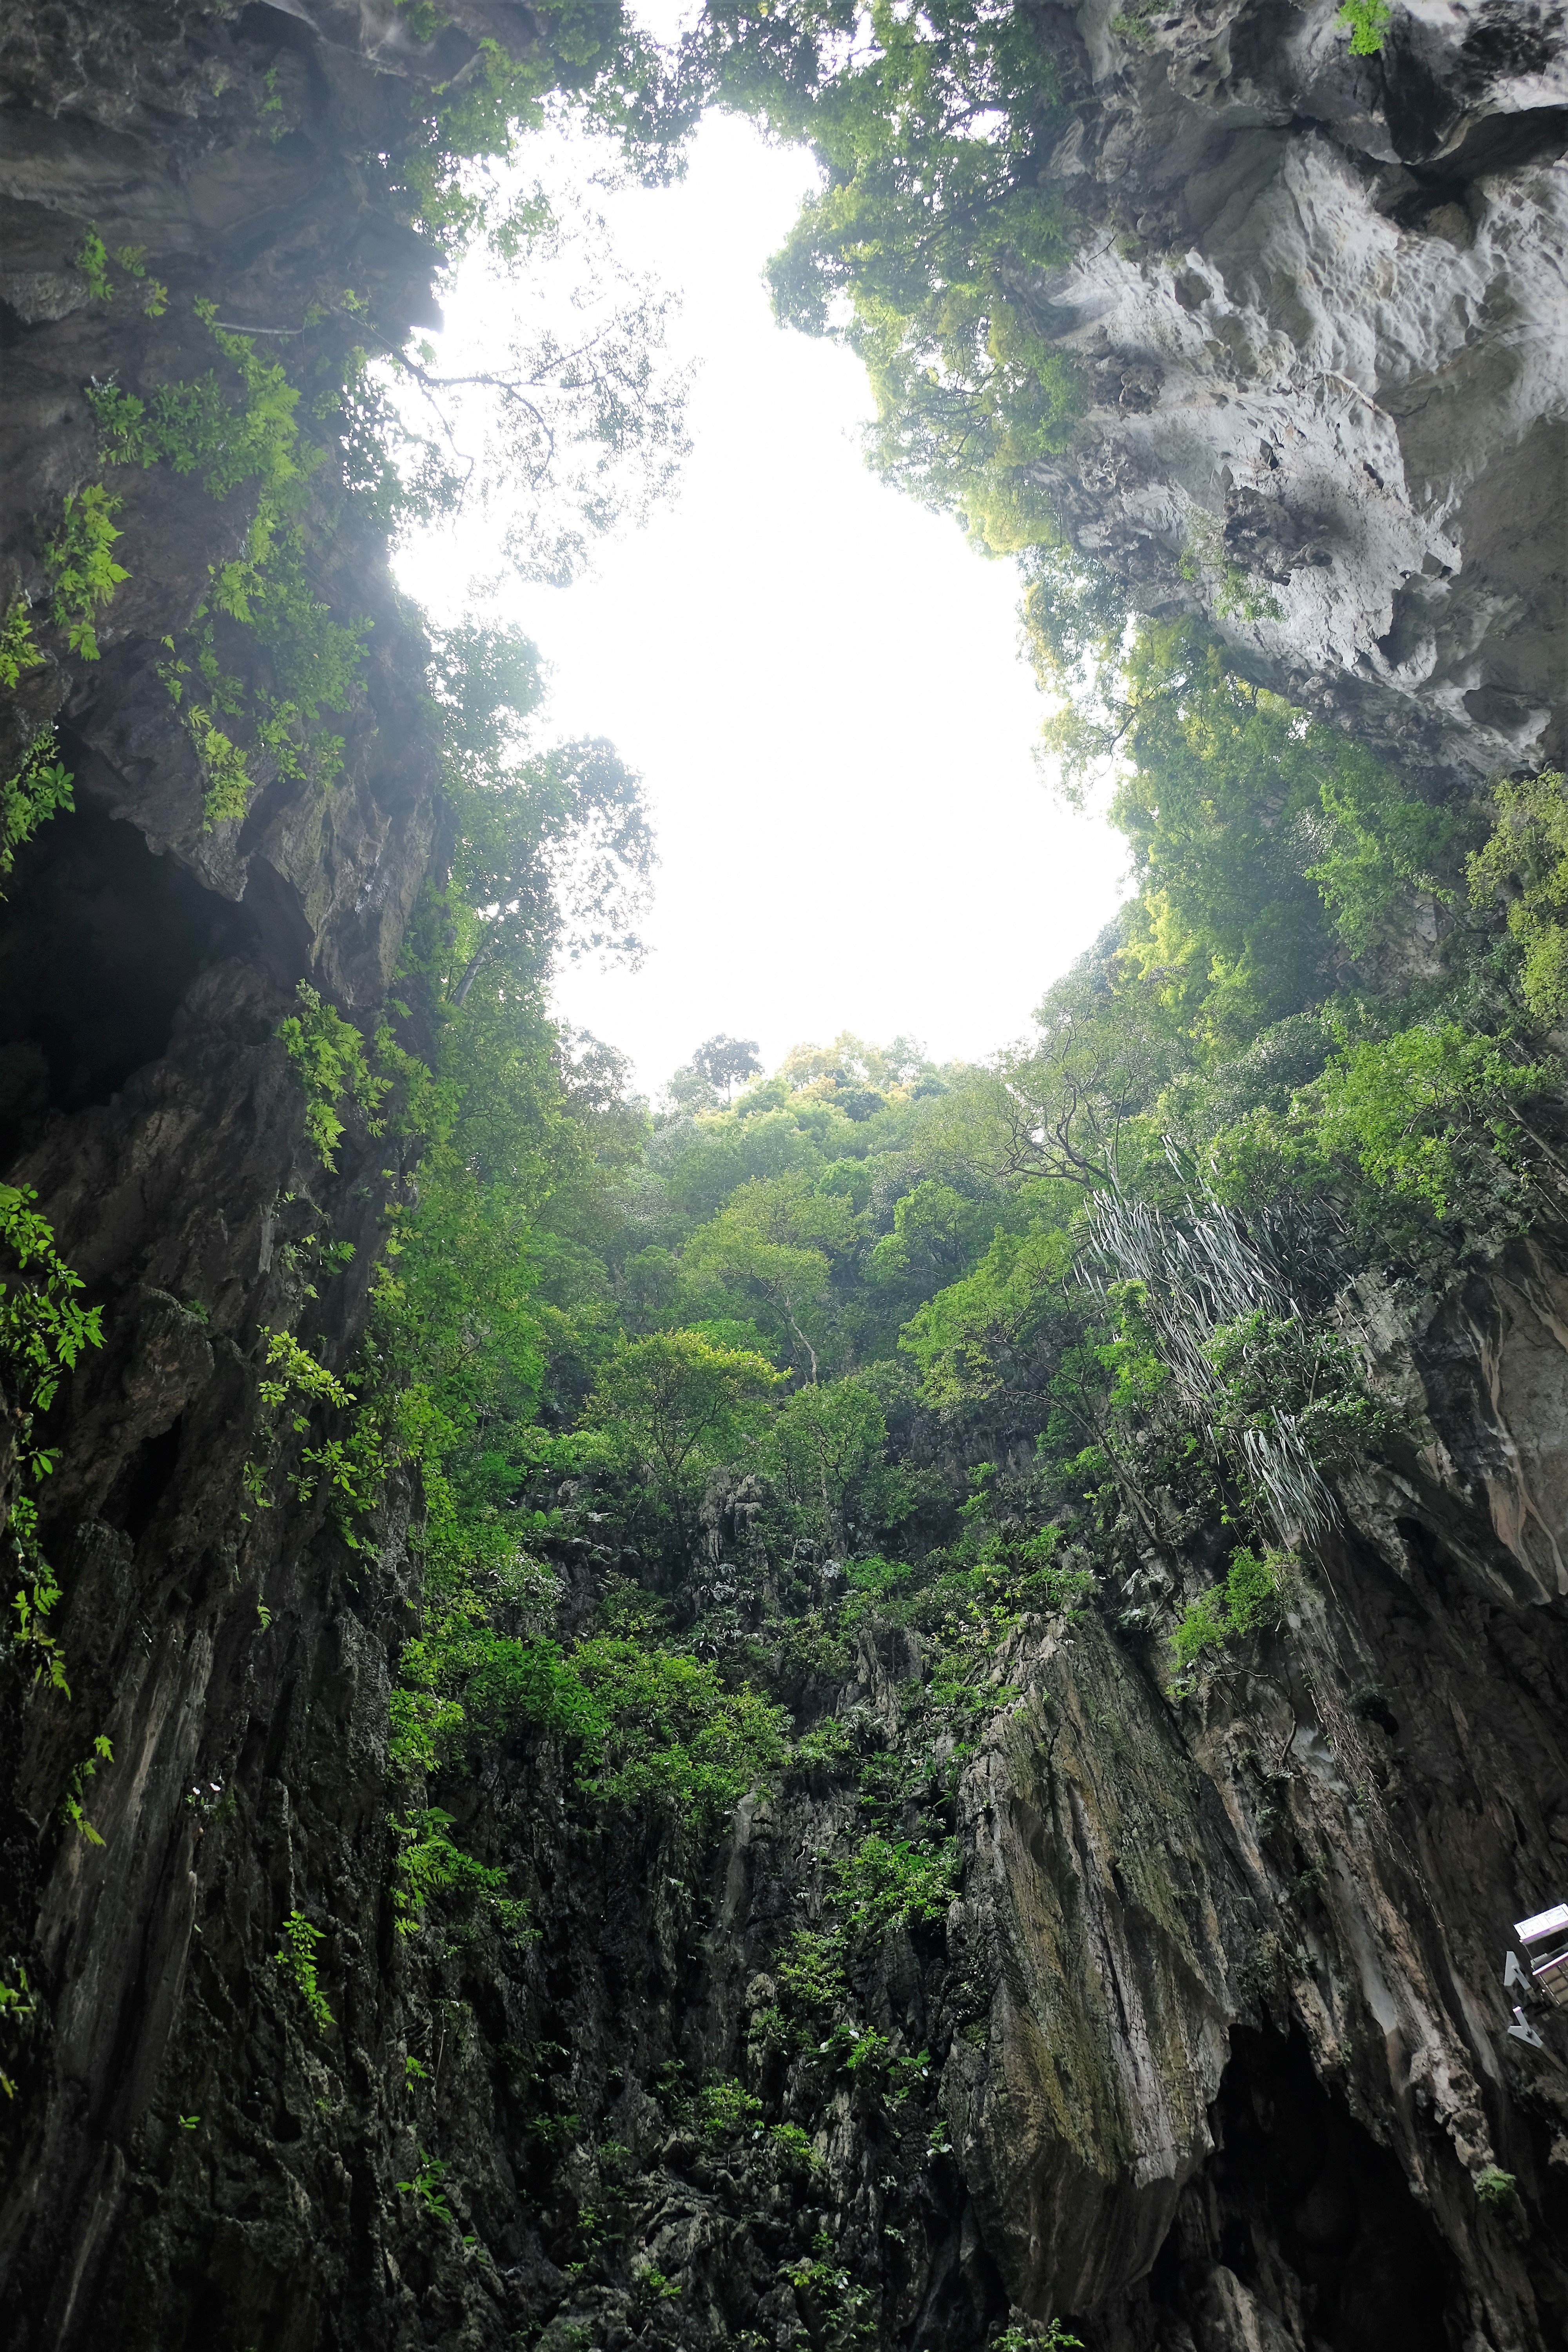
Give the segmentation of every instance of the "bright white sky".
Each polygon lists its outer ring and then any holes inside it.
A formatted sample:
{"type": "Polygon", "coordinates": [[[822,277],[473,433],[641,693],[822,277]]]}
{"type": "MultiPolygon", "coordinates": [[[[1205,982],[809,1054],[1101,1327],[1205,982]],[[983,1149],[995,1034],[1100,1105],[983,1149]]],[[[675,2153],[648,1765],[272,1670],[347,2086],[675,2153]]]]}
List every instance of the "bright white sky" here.
{"type": "MultiPolygon", "coordinates": [[[[1074,816],[1049,795],[1031,756],[1045,709],[1018,646],[1016,573],[972,551],[958,527],[875,480],[860,455],[859,428],[871,411],[863,369],[849,352],[775,326],[761,276],[816,178],[808,155],[770,146],[749,123],[710,117],[695,139],[687,179],[668,191],[625,190],[604,205],[622,258],[684,291],[672,341],[700,362],[688,416],[694,446],[678,495],[644,530],[605,544],[592,576],[564,591],[510,586],[502,609],[539,641],[552,670],[549,735],[605,734],[644,777],[662,862],[643,932],[652,950],[638,972],[568,967],[556,987],[558,1012],[629,1054],[641,1088],[653,1095],[700,1041],[719,1031],[758,1041],[766,1067],[799,1041],[826,1042],[845,1027],[877,1044],[911,1034],[936,1058],[983,1059],[1023,1029],[1044,990],[1094,938],[1117,905],[1125,847],[1100,822],[1074,816]]],[[[439,618],[456,618],[490,551],[459,530],[450,541],[411,549],[399,566],[405,587],[439,618]]]]}

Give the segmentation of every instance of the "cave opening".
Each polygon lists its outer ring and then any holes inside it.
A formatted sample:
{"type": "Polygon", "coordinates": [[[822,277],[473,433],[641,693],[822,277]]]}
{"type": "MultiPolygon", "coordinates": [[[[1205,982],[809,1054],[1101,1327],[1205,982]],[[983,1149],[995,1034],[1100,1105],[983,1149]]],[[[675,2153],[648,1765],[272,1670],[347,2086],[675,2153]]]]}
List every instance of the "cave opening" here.
{"type": "Polygon", "coordinates": [[[142,1441],[122,1471],[100,1515],[108,1523],[121,1529],[133,1546],[138,1544],[153,1519],[159,1505],[177,1469],[184,1425],[182,1414],[165,1430],[142,1441]]]}
{"type": "Polygon", "coordinates": [[[178,1006],[196,974],[245,946],[248,929],[239,908],[203,887],[173,856],[155,856],[137,828],[79,802],[76,813],[50,820],[17,856],[0,917],[0,1170],[28,1148],[51,1111],[69,1113],[109,1101],[133,1072],[165,1052],[178,1006]]]}
{"type": "Polygon", "coordinates": [[[1217,2260],[1267,2311],[1288,2329],[1298,2312],[1306,2337],[1325,2352],[1432,2352],[1448,2340],[1449,2264],[1433,2222],[1413,2197],[1401,2166],[1318,2078],[1302,2034],[1237,2029],[1211,2117],[1216,2152],[1187,2195],[1202,2211],[1206,2260],[1194,2260],[1194,2234],[1186,2217],[1178,2217],[1150,2277],[1155,2305],[1197,2315],[1217,2260]]]}

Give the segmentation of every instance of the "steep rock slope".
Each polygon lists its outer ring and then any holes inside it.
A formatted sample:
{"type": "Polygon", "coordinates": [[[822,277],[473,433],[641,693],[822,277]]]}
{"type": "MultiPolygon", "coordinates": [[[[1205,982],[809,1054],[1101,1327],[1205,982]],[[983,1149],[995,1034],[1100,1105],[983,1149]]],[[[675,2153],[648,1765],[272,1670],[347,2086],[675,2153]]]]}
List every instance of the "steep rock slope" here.
{"type": "Polygon", "coordinates": [[[1501,771],[1563,757],[1564,371],[1564,149],[1568,142],[1568,55],[1560,12],[1509,0],[1422,0],[1394,12],[1380,56],[1353,57],[1331,9],[1228,0],[1170,10],[1089,0],[1063,45],[1078,115],[1047,169],[1075,211],[1101,227],[1068,268],[1030,281],[1029,293],[1045,332],[1088,364],[1093,401],[1084,434],[1052,478],[1075,541],[1118,570],[1144,605],[1196,602],[1217,624],[1251,675],[1406,755],[1501,771]]]}
{"type": "MultiPolygon", "coordinates": [[[[67,1589],[58,1614],[71,1696],[29,1687],[30,1664],[15,1662],[5,1719],[5,1928],[8,1982],[30,1984],[6,2110],[6,2299],[28,2342],[102,2341],[112,2322],[146,2341],[177,2341],[202,2299],[195,2275],[127,2298],[125,2248],[142,2247],[176,2106],[201,2107],[188,2075],[207,2018],[227,2048],[264,2046],[215,1987],[242,1951],[265,1989],[277,1920],[328,1869],[363,1888],[374,1941],[385,1874],[379,1769],[396,1571],[372,1564],[348,1591],[341,1555],[321,1552],[323,1505],[249,1508],[241,1474],[271,1433],[256,1389],[265,1331],[295,1329],[307,1305],[336,1363],[353,1353],[390,1187],[362,1129],[328,1178],[306,1143],[304,1095],[274,1034],[304,978],[363,1026],[384,1000],[409,910],[437,851],[437,741],[420,703],[425,647],[393,593],[377,538],[348,524],[323,488],[308,514],[314,593],[342,619],[370,619],[370,654],[350,709],[335,716],[343,769],[330,793],[260,758],[246,816],[204,826],[208,776],[159,667],[219,565],[244,552],[255,490],[211,499],[192,473],[102,467],[86,387],[115,380],[142,389],[211,369],[215,349],[191,299],[215,296],[231,322],[285,326],[328,286],[361,286],[388,335],[432,314],[429,251],[369,200],[356,159],[401,89],[345,48],[306,47],[286,15],[147,6],[18,13],[6,32],[4,185],[5,452],[0,552],[5,600],[31,595],[43,659],[5,699],[5,773],[51,719],[77,801],[17,856],[0,934],[0,1055],[7,1179],[30,1185],[105,1317],[106,1337],[47,1423],[63,1460],[44,1498],[44,1544],[67,1589]],[[99,620],[95,662],[47,625],[51,583],[41,557],[68,495],[100,479],[122,502],[114,556],[130,574],[99,620]],[[203,1907],[205,1815],[226,1800],[248,1862],[222,1927],[203,1907]],[[89,226],[167,287],[167,311],[147,315],[142,278],[116,271],[111,299],[96,299],[79,260],[89,226]],[[86,1808],[102,1844],[59,1830],[60,1792],[100,1734],[111,1745],[86,1808]],[[281,88],[291,127],[269,138],[267,105],[281,88]],[[353,1246],[347,1266],[318,1249],[327,1229],[353,1246]]],[[[263,647],[225,646],[252,682],[270,683],[263,647]]]]}
{"type": "MultiPolygon", "coordinates": [[[[855,1802],[829,1769],[748,1803],[694,1889],[679,1856],[631,1831],[588,1828],[547,1742],[499,1748],[479,1780],[437,1792],[531,1898],[539,1941],[437,1955],[395,1932],[385,1701],[412,1573],[390,1493],[370,1553],[344,1549],[327,1516],[276,1481],[272,1509],[248,1511],[261,1330],[323,1330],[342,1367],[363,1326],[365,1285],[395,1176],[352,1129],[329,1180],[305,1148],[304,1102],[275,1034],[301,977],[359,1020],[374,1014],[414,895],[440,862],[419,647],[379,564],[326,495],[311,539],[320,593],[377,625],[330,794],[269,777],[244,822],[203,832],[204,778],[158,675],[161,644],[241,541],[245,508],[215,507],[186,477],[115,475],[129,577],[99,631],[96,667],[52,641],[7,714],[15,746],[52,715],[79,797],[20,858],[4,915],[6,1179],[34,1187],[104,1308],[107,1344],[85,1362],[46,1429],[61,1459],[44,1528],[61,1573],[69,1703],[11,1662],[0,1949],[24,2012],[7,2021],[0,2263],[15,2341],[30,2347],[822,2344],[842,2318],[943,2352],[1072,2314],[1092,2347],[1492,2351],[1560,2340],[1567,2303],[1568,2040],[1506,2034],[1508,1924],[1568,1891],[1563,1384],[1568,1328],[1561,1236],[1520,1245],[1423,1326],[1373,1331],[1414,1442],[1399,1478],[1348,1493],[1341,1531],[1254,1685],[1215,1685],[1194,1727],[1134,1645],[1037,1620],[959,1792],[963,1895],[942,1926],[890,1941],[880,1964],[883,2028],[931,2054],[932,2079],[897,2108],[846,2073],[811,2160],[693,2130],[667,2088],[671,2061],[806,2092],[768,2039],[769,1969],[783,1933],[821,1915],[826,1829],[855,1802]],[[314,1905],[332,1919],[319,1958],[335,2022],[318,2035],[277,1962],[286,1919],[314,1905]],[[409,2058],[436,2085],[450,2183],[423,2176],[409,2058]],[[99,1732],[114,1762],[78,1786],[102,1844],[62,1823],[59,1804],[99,1732]],[[1473,2187],[1496,2162],[1521,2200],[1492,2208],[1473,2187]]],[[[1507,520],[1539,425],[1550,24],[1534,65],[1485,12],[1425,6],[1401,21],[1383,78],[1329,53],[1323,19],[1241,11],[1152,22],[1148,64],[1087,109],[1079,157],[1163,239],[1152,212],[1203,159],[1147,136],[1167,86],[1241,173],[1181,245],[1202,288],[1113,247],[1047,290],[1101,357],[1109,396],[1069,484],[1085,541],[1173,575],[1190,507],[1227,531],[1290,619],[1247,640],[1259,670],[1484,765],[1540,740],[1535,713],[1552,680],[1551,544],[1507,520]],[[1328,188],[1389,250],[1458,249],[1380,206],[1468,208],[1485,331],[1393,330],[1360,394],[1304,391],[1269,306],[1337,226],[1241,286],[1226,239],[1264,190],[1328,188]],[[1425,369],[1455,387],[1451,437],[1419,447],[1384,366],[1406,388],[1425,369]],[[1214,436],[1244,409],[1281,478],[1249,505],[1214,436]],[[1432,657],[1382,650],[1406,565],[1432,657]],[[1388,134],[1386,90],[1426,80],[1422,125],[1388,134]]],[[[91,221],[177,299],[216,289],[240,323],[292,323],[325,280],[371,286],[386,332],[427,315],[429,257],[366,197],[357,155],[401,105],[396,19],[335,8],[41,10],[7,56],[6,414],[1,583],[42,594],[40,532],[99,470],[83,386],[191,370],[207,349],[187,324],[151,329],[129,288],[105,310],[73,262],[91,221]],[[295,127],[274,142],[265,110],[280,84],[295,127]]],[[[854,1679],[811,1694],[804,1717],[895,1722],[918,1660],[902,1633],[867,1638],[854,1679]]],[[[521,12],[455,8],[465,39],[521,12]]],[[[585,1588],[591,1530],[560,1564],[585,1588]]]]}
{"type": "MultiPolygon", "coordinates": [[[[1552,1252],[1522,1244],[1413,1333],[1384,1334],[1383,1373],[1407,1399],[1412,1441],[1403,1471],[1353,1486],[1281,1633],[1184,1712],[1162,1695],[1157,1646],[1030,1618],[994,1660],[999,1701],[956,1790],[963,1889],[940,1926],[910,1926],[882,1946],[865,2028],[927,2062],[900,2082],[776,2039],[779,1953],[823,1918],[828,1853],[858,1806],[853,1755],[907,1747],[921,1643],[902,1629],[863,1632],[854,1677],[805,1708],[848,1735],[852,1764],[792,1773],[776,1797],[746,1806],[695,1904],[669,1853],[572,1826],[569,1783],[534,1746],[443,1794],[531,1897],[542,1937],[522,1958],[491,1948],[449,1956],[446,1985],[483,2021],[480,2042],[453,2059],[451,2155],[468,2227],[495,2250],[503,2285],[552,2346],[834,2342],[858,2324],[878,2343],[956,2348],[1063,2316],[1093,2347],[1335,2346],[1337,2352],[1554,2343],[1568,2308],[1559,2236],[1568,2180],[1568,2035],[1538,2007],[1543,2049],[1518,2040],[1502,1972],[1514,1916],[1559,1897],[1568,1809],[1558,1408],[1563,1369],[1563,1276],[1552,1252]],[[669,2076],[728,2079],[777,2102],[815,2136],[812,2163],[771,2147],[750,2117],[702,2128],[669,2076]],[[1476,2188],[1500,2168],[1519,2194],[1491,2204],[1476,2188]],[[668,2312],[638,2282],[648,2273],[681,2290],[668,2312]]],[[[1144,1573],[1181,1584],[1192,1563],[1153,1549],[1144,1573]]],[[[727,1554],[745,1557],[744,1513],[723,1528],[727,1554]]]]}

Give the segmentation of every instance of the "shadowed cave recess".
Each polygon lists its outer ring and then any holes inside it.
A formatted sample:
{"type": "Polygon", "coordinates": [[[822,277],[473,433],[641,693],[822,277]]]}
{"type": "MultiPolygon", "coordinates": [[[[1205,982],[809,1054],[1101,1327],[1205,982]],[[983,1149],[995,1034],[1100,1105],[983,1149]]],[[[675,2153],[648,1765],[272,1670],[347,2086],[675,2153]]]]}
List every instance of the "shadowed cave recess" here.
{"type": "MultiPolygon", "coordinates": [[[[943,215],[1011,223],[968,250],[1007,415],[955,502],[1034,582],[1033,630],[1065,575],[1110,667],[1125,622],[1166,650],[1128,736],[1140,908],[1164,891],[1161,945],[1128,914],[1056,993],[1037,1057],[996,1078],[841,1040],[742,1093],[693,1064],[657,1118],[542,1015],[557,772],[527,767],[504,845],[489,819],[510,751],[388,571],[390,478],[363,355],[414,349],[461,235],[460,168],[553,89],[668,156],[699,101],[748,109],[857,182],[823,11],[710,7],[675,82],[626,48],[614,3],[62,0],[0,16],[0,759],[5,825],[58,764],[73,803],[25,826],[0,887],[0,1206],[45,1218],[75,1293],[12,1225],[0,1264],[0,1511],[9,1516],[0,1701],[0,2296],[16,2352],[710,2351],[1546,2352],[1568,2337],[1568,2020],[1534,1987],[1514,1923],[1568,1901],[1568,1281],[1562,1004],[1523,957],[1558,800],[1489,897],[1467,883],[1500,808],[1563,761],[1564,25],[1534,0],[1373,0],[1369,47],[1321,0],[948,10],[918,33],[974,70],[1011,161],[943,215]],[[1215,894],[1264,874],[1273,929],[1181,941],[1175,710],[1205,692],[1243,744],[1193,837],[1215,894]],[[1259,1206],[1213,1139],[1277,1150],[1333,1111],[1337,1137],[1259,1206]],[[1351,1080],[1413,1069],[1431,1039],[1459,1072],[1380,1124],[1351,1080]],[[710,1415],[678,1463],[637,1381],[658,1362],[710,1415]],[[1251,1475],[1324,1404],[1288,1511],[1251,1475]],[[1099,1018],[1122,1038],[1116,1076],[1066,1066],[1060,1039],[1099,1018]],[[1068,1087],[1110,1166],[1048,1156],[1068,1087]],[[45,1379],[47,1358],[71,1299],[97,1321],[45,1379]],[[1292,1325],[1318,1369],[1292,1405],[1292,1325]]],[[[927,117],[878,131],[888,185],[918,183],[927,117]]],[[[938,439],[919,370],[881,383],[938,439]]],[[[822,281],[877,266],[847,231],[822,281]]]]}

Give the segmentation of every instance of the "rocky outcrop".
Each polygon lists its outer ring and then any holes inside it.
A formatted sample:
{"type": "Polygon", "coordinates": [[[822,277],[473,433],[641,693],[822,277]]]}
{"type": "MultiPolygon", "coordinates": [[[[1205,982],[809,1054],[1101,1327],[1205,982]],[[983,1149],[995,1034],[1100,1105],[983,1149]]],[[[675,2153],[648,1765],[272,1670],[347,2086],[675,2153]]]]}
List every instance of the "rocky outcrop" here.
{"type": "MultiPolygon", "coordinates": [[[[384,1557],[359,1560],[331,1535],[322,1499],[298,1500],[257,1388],[267,1331],[292,1331],[339,1370],[352,1361],[395,1175],[361,1125],[327,1174],[305,1135],[305,1097],[275,1033],[302,979],[368,1033],[439,841],[435,741],[420,700],[426,646],[392,587],[379,538],[351,521],[324,469],[305,518],[312,593],[342,621],[370,620],[369,652],[351,708],[334,717],[344,764],[330,792],[257,755],[247,814],[205,827],[206,775],[159,666],[219,564],[243,550],[255,491],[213,499],[191,473],[103,467],[85,388],[111,380],[140,392],[214,365],[196,296],[237,325],[292,326],[326,283],[364,287],[384,333],[430,316],[431,252],[378,208],[355,155],[403,88],[350,47],[334,60],[286,14],[153,6],[14,12],[5,32],[1,215],[5,461],[0,495],[0,604],[30,596],[42,661],[3,702],[4,773],[52,720],[77,802],[20,853],[0,915],[0,1154],[6,1181],[33,1187],[107,1334],[35,1433],[61,1452],[41,1499],[43,1546],[65,1589],[54,1613],[70,1692],[31,1684],[26,1656],[6,1662],[0,1973],[17,1997],[7,2017],[0,2257],[14,2340],[37,2346],[176,2341],[212,2293],[264,2335],[268,2288],[243,2285],[258,2239],[271,2249],[257,2278],[309,2249],[320,2200],[228,2139],[181,2126],[258,2069],[275,2140],[287,1994],[273,1965],[279,1920],[329,1881],[364,1895],[359,1931],[374,1950],[389,1864],[383,1777],[389,1651],[403,1626],[397,1495],[387,1497],[384,1557]],[[68,494],[100,479],[121,503],[114,557],[130,573],[99,617],[96,661],[51,627],[44,549],[68,494]],[[167,309],[149,316],[140,277],[117,269],[110,300],[96,299],[79,260],[89,226],[167,289],[167,309]],[[172,2231],[162,2212],[196,2173],[204,2231],[172,2231]],[[61,1800],[79,1788],[94,1840],[62,1821],[61,1800]],[[264,1509],[244,1483],[253,1454],[268,1464],[264,1509]]],[[[237,630],[222,651],[247,685],[268,682],[264,647],[237,630]]]]}
{"type": "MultiPolygon", "coordinates": [[[[1568,1628],[1543,1529],[1558,1539],[1564,1331],[1552,1253],[1521,1244],[1412,1335],[1384,1329],[1383,1377],[1408,1399],[1413,1441],[1405,1469],[1353,1485],[1283,1628],[1184,1703],[1165,1696],[1156,1646],[1086,1623],[1028,1620],[994,1663],[1003,1693],[956,1790],[963,1885],[944,1923],[889,1938],[865,1997],[865,2028],[930,2071],[904,2093],[811,2049],[787,2058],[770,2036],[778,1951],[822,1913],[822,1856],[856,1811],[855,1772],[805,1774],[742,1812],[694,1914],[661,1855],[601,1849],[574,1858],[552,1780],[492,1779],[486,1848],[531,1888],[542,1940],[521,1965],[492,1954],[451,1979],[508,2047],[555,2053],[531,2080],[473,2090],[471,2226],[507,2256],[500,2282],[551,2346],[827,2342],[847,2316],[884,2342],[939,2352],[1064,2318],[1099,2352],[1332,2346],[1340,2352],[1552,2346],[1568,2320],[1568,2029],[1536,2004],[1543,2047],[1518,2039],[1503,1969],[1515,1917],[1560,1897],[1568,1864],[1568,1628]],[[766,2092],[810,2131],[816,2160],[792,2175],[749,2126],[724,2137],[671,2120],[670,2059],[685,2084],[719,2074],[766,2092]],[[553,2166],[530,2113],[566,2117],[568,2161],[553,2166]],[[581,2211],[613,2214],[613,2254],[584,2245],[581,2211]],[[669,2318],[637,2285],[649,2269],[682,2288],[669,2318]],[[816,2241],[834,2249],[827,2276],[798,2290],[816,2241]],[[657,1891],[629,1906],[614,1891],[633,1882],[657,1891]]],[[[908,1736],[921,1645],[892,1631],[863,1637],[857,1670],[830,1703],[852,1755],[908,1736]]],[[[1176,1550],[1149,1565],[1177,1584],[1194,1570],[1176,1550]]]]}
{"type": "Polygon", "coordinates": [[[1416,0],[1393,10],[1380,55],[1356,58],[1329,1],[1203,0],[1176,9],[1088,0],[1062,41],[1074,114],[1043,175],[1087,225],[1075,262],[1024,289],[1045,333],[1083,362],[1091,404],[1079,437],[1047,477],[1076,544],[1118,571],[1144,609],[1202,609],[1252,676],[1404,756],[1493,773],[1563,760],[1563,541],[1568,56],[1562,12],[1527,0],[1416,0]]]}

